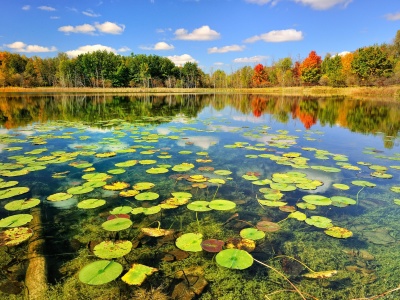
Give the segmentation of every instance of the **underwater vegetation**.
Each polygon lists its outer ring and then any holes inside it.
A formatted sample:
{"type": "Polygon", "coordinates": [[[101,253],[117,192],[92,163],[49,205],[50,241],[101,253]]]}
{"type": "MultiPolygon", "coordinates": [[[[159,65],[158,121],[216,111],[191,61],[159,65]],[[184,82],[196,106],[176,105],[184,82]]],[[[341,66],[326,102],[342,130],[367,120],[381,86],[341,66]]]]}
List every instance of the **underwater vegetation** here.
{"type": "Polygon", "coordinates": [[[294,121],[283,125],[274,119],[258,119],[229,109],[216,112],[211,105],[196,117],[182,113],[152,117],[149,113],[136,116],[134,121],[121,118],[87,121],[48,120],[13,129],[1,129],[0,134],[0,254],[1,260],[0,299],[44,298],[49,299],[370,299],[398,297],[400,246],[399,214],[400,210],[400,149],[398,136],[365,136],[339,128],[319,127],[313,130],[305,130],[294,121]],[[33,265],[43,281],[34,286],[25,285],[33,265]],[[382,150],[384,139],[390,139],[393,148],[382,150]]]}

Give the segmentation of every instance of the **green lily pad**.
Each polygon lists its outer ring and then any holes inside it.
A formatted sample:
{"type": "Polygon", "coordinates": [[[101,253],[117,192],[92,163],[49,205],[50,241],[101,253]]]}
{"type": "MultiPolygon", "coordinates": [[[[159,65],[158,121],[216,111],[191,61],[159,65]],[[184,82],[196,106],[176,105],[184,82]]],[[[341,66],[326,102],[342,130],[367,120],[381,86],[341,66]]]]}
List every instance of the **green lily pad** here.
{"type": "Polygon", "coordinates": [[[327,235],[337,238],[348,238],[352,236],[353,236],[353,234],[350,230],[343,228],[335,226],[329,228],[324,231],[327,235]]]}
{"type": "Polygon", "coordinates": [[[235,208],[236,207],[236,203],[232,201],[228,200],[218,199],[216,200],[214,200],[210,201],[209,206],[211,209],[224,211],[225,210],[230,210],[235,208]]]}
{"type": "Polygon", "coordinates": [[[176,165],[172,168],[173,171],[182,172],[188,171],[193,168],[194,168],[194,165],[190,163],[184,163],[176,165]]]}
{"type": "Polygon", "coordinates": [[[224,180],[220,178],[210,178],[212,179],[208,179],[208,182],[216,184],[225,184],[225,180],[224,180]]]}
{"type": "Polygon", "coordinates": [[[280,201],[274,200],[258,200],[259,203],[266,206],[273,207],[278,207],[287,205],[287,202],[280,201]]]}
{"type": "Polygon", "coordinates": [[[264,179],[262,180],[258,180],[252,181],[252,184],[257,185],[264,185],[271,184],[272,182],[272,180],[268,179],[264,179]]]}
{"type": "Polygon", "coordinates": [[[97,257],[104,259],[110,259],[122,257],[130,252],[132,248],[132,244],[130,241],[124,240],[119,240],[115,241],[104,241],[98,244],[94,247],[93,252],[97,257]]]}
{"type": "Polygon", "coordinates": [[[334,172],[339,172],[342,171],[338,168],[333,167],[319,166],[311,166],[312,169],[319,170],[327,172],[336,173],[334,172]]]}
{"type": "Polygon", "coordinates": [[[385,179],[389,179],[393,177],[393,175],[383,172],[382,172],[377,171],[372,173],[370,174],[373,178],[374,177],[385,179]]]}
{"type": "Polygon", "coordinates": [[[25,227],[15,227],[6,230],[0,233],[0,246],[7,246],[9,247],[18,245],[29,239],[33,234],[33,233],[32,229],[25,227]]]}
{"type": "Polygon", "coordinates": [[[154,200],[158,198],[159,196],[160,195],[154,192],[143,192],[145,193],[140,193],[134,197],[136,198],[134,199],[141,201],[145,201],[154,200]]]}
{"type": "Polygon", "coordinates": [[[5,205],[5,209],[10,211],[14,211],[28,209],[36,206],[40,203],[40,199],[34,198],[28,198],[30,199],[17,200],[10,202],[5,205]]]}
{"type": "Polygon", "coordinates": [[[155,184],[150,182],[138,182],[140,183],[136,183],[133,187],[134,189],[139,191],[146,190],[150,189],[155,186],[155,184]]]}
{"type": "Polygon", "coordinates": [[[67,193],[61,192],[60,193],[56,193],[48,196],[47,199],[48,200],[54,202],[62,201],[70,199],[72,196],[72,195],[67,193]]]}
{"type": "Polygon", "coordinates": [[[82,201],[77,204],[77,207],[83,209],[91,209],[99,207],[105,204],[106,204],[106,200],[93,198],[94,199],[87,199],[82,201]]]}
{"type": "Polygon", "coordinates": [[[297,203],[296,206],[302,209],[316,210],[314,209],[316,209],[316,205],[304,202],[299,202],[301,203],[297,203]]]}
{"type": "Polygon", "coordinates": [[[120,168],[125,167],[130,167],[135,165],[139,162],[136,160],[128,160],[123,162],[117,163],[116,162],[115,166],[120,168]]]}
{"type": "Polygon", "coordinates": [[[200,201],[194,201],[188,204],[187,207],[190,210],[198,212],[203,212],[212,210],[209,206],[208,207],[209,203],[208,201],[204,201],[198,200],[200,201]]]}
{"type": "Polygon", "coordinates": [[[331,199],[321,195],[306,195],[301,198],[305,201],[305,202],[316,205],[324,206],[331,205],[332,203],[331,199]]]}
{"type": "Polygon", "coordinates": [[[262,231],[256,228],[245,228],[240,231],[240,235],[242,238],[254,240],[258,240],[262,239],[266,236],[265,235],[264,231],[262,231]]]}
{"type": "Polygon", "coordinates": [[[333,196],[329,199],[331,199],[332,203],[333,206],[342,207],[348,206],[349,205],[353,205],[357,203],[356,200],[352,199],[348,197],[342,196],[333,196]]]}
{"type": "Polygon", "coordinates": [[[0,190],[0,199],[5,199],[10,198],[14,196],[20,195],[26,193],[30,190],[28,187],[13,187],[2,190],[0,190]]]}
{"type": "Polygon", "coordinates": [[[82,176],[82,179],[84,179],[88,181],[105,181],[110,178],[112,177],[106,173],[90,173],[82,176]]]}
{"type": "Polygon", "coordinates": [[[201,242],[202,244],[202,239],[203,235],[199,233],[187,233],[182,235],[176,239],[176,246],[180,249],[185,251],[194,252],[198,252],[202,251],[201,242]]]}
{"type": "Polygon", "coordinates": [[[14,215],[1,219],[0,222],[0,228],[3,227],[17,227],[22,226],[30,222],[33,218],[34,217],[30,214],[16,214],[18,215],[14,215]]]}
{"type": "Polygon", "coordinates": [[[72,187],[67,190],[67,193],[73,195],[78,195],[88,193],[94,190],[92,187],[89,187],[81,185],[80,186],[76,186],[72,187]]]}
{"type": "Polygon", "coordinates": [[[85,266],[79,273],[79,280],[84,283],[91,285],[99,285],[107,283],[114,280],[119,277],[123,270],[123,266],[117,262],[105,260],[99,260],[101,261],[96,261],[85,266]]]}
{"type": "Polygon", "coordinates": [[[0,189],[12,187],[18,184],[20,182],[16,181],[2,181],[4,182],[0,182],[0,189]]]}
{"type": "Polygon", "coordinates": [[[158,162],[155,160],[141,160],[140,159],[139,164],[144,165],[154,164],[158,162]]]}
{"type": "Polygon", "coordinates": [[[271,189],[273,189],[283,191],[292,191],[296,190],[296,186],[287,184],[285,183],[278,183],[274,182],[270,184],[271,189]]]}
{"type": "Polygon", "coordinates": [[[110,169],[112,170],[108,170],[107,173],[114,175],[122,174],[126,172],[126,170],[124,169],[110,169]]]}
{"type": "Polygon", "coordinates": [[[299,211],[297,211],[290,213],[288,216],[288,218],[293,218],[297,220],[302,221],[306,220],[307,217],[306,214],[303,213],[299,211]]]}
{"type": "Polygon", "coordinates": [[[121,206],[117,207],[110,211],[110,214],[115,214],[113,215],[120,214],[126,214],[131,212],[132,211],[132,207],[128,206],[121,206]]]}
{"type": "Polygon", "coordinates": [[[251,181],[255,181],[259,179],[258,177],[254,175],[249,175],[245,174],[241,176],[243,177],[241,178],[251,181]]]}
{"type": "Polygon", "coordinates": [[[372,188],[376,186],[376,184],[366,181],[362,180],[356,180],[351,182],[354,185],[364,187],[368,187],[372,188]]]}
{"type": "Polygon", "coordinates": [[[398,205],[400,205],[400,199],[394,199],[393,202],[398,205]]]}
{"type": "Polygon", "coordinates": [[[151,215],[159,213],[161,211],[161,207],[157,205],[158,206],[146,207],[141,207],[133,208],[131,212],[132,214],[137,215],[135,214],[140,214],[142,213],[146,215],[151,215]]]}
{"type": "Polygon", "coordinates": [[[190,199],[192,198],[192,194],[187,192],[172,192],[171,195],[175,198],[179,200],[182,199],[190,199]]]}
{"type": "Polygon", "coordinates": [[[400,193],[400,186],[393,186],[389,189],[392,191],[396,193],[400,193]]]}
{"type": "Polygon", "coordinates": [[[106,185],[108,183],[105,181],[89,181],[82,184],[82,186],[86,187],[95,188],[102,187],[106,185]]]}
{"type": "Polygon", "coordinates": [[[160,174],[167,173],[169,170],[166,168],[157,167],[155,168],[151,168],[146,170],[146,173],[153,174],[160,174]]]}
{"type": "Polygon", "coordinates": [[[347,186],[349,185],[336,183],[332,185],[333,187],[341,190],[347,190],[351,187],[347,186]]]}
{"type": "Polygon", "coordinates": [[[332,222],[331,224],[331,219],[321,216],[311,216],[311,217],[306,219],[305,221],[307,224],[312,225],[319,228],[329,228],[333,226],[332,222]]]}
{"type": "Polygon", "coordinates": [[[126,283],[130,285],[141,285],[147,277],[157,271],[158,271],[158,269],[146,266],[147,265],[137,264],[133,264],[132,267],[128,271],[121,279],[126,283]]]}
{"type": "Polygon", "coordinates": [[[240,270],[248,268],[253,264],[253,257],[247,252],[243,250],[237,249],[227,249],[220,251],[216,256],[216,262],[220,265],[227,268],[232,269],[238,269],[240,270]]]}
{"type": "Polygon", "coordinates": [[[228,170],[215,170],[214,173],[218,175],[222,175],[223,176],[232,174],[232,172],[228,170]]]}
{"type": "Polygon", "coordinates": [[[126,229],[130,227],[133,223],[130,219],[124,218],[117,218],[113,219],[103,222],[101,226],[106,230],[109,231],[118,231],[126,229]]]}

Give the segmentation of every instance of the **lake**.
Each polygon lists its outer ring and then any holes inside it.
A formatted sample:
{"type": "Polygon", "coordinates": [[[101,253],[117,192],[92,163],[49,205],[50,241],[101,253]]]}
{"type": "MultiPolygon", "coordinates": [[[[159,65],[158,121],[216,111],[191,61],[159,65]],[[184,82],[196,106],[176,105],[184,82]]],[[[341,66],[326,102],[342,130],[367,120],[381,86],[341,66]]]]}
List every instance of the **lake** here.
{"type": "Polygon", "coordinates": [[[24,299],[24,295],[49,299],[362,299],[389,292],[385,299],[399,299],[398,287],[400,252],[400,104],[335,97],[316,98],[237,94],[193,95],[140,95],[30,94],[0,95],[0,262],[1,266],[0,299],[24,299]]]}

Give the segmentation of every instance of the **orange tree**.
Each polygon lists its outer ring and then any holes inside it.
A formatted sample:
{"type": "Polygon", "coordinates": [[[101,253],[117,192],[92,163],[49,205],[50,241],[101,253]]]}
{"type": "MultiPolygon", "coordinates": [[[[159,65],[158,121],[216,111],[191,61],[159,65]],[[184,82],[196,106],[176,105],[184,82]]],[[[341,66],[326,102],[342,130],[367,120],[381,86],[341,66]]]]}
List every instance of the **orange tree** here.
{"type": "Polygon", "coordinates": [[[309,53],[309,54],[307,58],[302,62],[300,66],[301,76],[302,81],[307,84],[317,84],[321,76],[321,67],[322,61],[321,57],[317,55],[317,54],[314,50],[309,53]]]}

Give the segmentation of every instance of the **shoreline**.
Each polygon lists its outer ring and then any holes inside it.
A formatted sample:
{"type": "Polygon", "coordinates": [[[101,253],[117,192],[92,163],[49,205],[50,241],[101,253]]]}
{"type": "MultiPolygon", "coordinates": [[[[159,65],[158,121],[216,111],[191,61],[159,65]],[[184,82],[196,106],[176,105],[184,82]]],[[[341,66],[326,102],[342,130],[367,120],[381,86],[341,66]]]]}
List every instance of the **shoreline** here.
{"type": "Polygon", "coordinates": [[[0,94],[48,94],[71,93],[75,94],[79,93],[90,94],[168,94],[224,94],[228,93],[243,94],[260,94],[271,95],[294,96],[312,96],[319,97],[346,96],[354,98],[385,100],[400,102],[400,85],[383,87],[349,87],[339,88],[318,86],[306,87],[281,87],[259,88],[247,88],[243,89],[237,88],[216,88],[218,89],[210,88],[142,88],[73,88],[51,87],[26,88],[12,87],[0,88],[0,94]]]}

